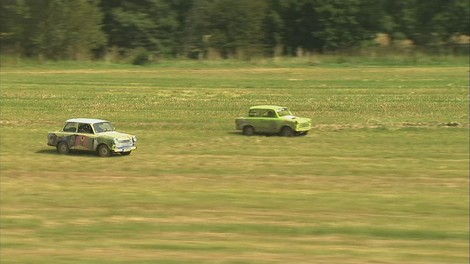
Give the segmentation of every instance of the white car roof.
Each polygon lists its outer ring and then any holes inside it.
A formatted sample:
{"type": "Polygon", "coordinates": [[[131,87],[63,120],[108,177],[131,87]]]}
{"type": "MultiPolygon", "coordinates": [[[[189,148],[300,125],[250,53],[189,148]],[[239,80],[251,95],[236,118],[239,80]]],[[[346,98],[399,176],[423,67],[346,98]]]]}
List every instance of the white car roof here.
{"type": "Polygon", "coordinates": [[[74,118],[72,119],[66,120],[66,122],[72,122],[83,123],[92,124],[106,122],[110,122],[108,121],[99,119],[83,118],[74,118]]]}

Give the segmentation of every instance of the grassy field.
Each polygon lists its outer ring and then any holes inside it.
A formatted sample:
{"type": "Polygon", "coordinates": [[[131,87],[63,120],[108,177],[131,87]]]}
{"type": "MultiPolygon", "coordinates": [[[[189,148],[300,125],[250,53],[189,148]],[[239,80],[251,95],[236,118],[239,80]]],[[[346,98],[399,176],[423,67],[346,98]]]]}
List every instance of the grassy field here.
{"type": "Polygon", "coordinates": [[[1,69],[1,233],[1,263],[390,263],[469,263],[469,174],[468,67],[308,67],[286,68],[241,67],[227,68],[216,67],[184,68],[173,67],[63,68],[50,67],[5,67],[1,69]],[[74,117],[102,118],[113,121],[118,130],[138,135],[139,148],[130,155],[100,158],[93,154],[79,153],[63,156],[46,145],[46,132],[61,128],[65,120],[74,117]],[[297,115],[313,118],[314,126],[309,136],[289,138],[274,136],[245,137],[234,130],[234,118],[244,115],[249,107],[257,104],[275,104],[287,106],[297,115]]]}

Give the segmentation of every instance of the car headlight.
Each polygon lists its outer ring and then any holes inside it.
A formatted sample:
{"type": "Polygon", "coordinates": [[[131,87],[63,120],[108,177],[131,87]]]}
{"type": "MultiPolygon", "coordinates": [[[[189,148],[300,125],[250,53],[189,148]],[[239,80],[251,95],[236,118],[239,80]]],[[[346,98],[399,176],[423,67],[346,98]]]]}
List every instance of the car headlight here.
{"type": "Polygon", "coordinates": [[[136,142],[137,141],[137,137],[135,136],[133,136],[132,139],[133,142],[136,142]]]}
{"type": "Polygon", "coordinates": [[[114,138],[114,144],[118,144],[119,140],[116,138],[114,138]]]}

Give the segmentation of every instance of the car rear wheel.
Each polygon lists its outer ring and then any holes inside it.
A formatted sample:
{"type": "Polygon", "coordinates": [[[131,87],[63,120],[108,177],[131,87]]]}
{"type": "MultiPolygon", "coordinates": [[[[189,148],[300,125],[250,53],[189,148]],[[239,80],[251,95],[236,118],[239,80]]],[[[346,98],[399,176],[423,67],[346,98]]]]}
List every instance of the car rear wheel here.
{"type": "Polygon", "coordinates": [[[243,129],[243,135],[250,136],[254,135],[255,131],[253,127],[251,126],[245,126],[243,129]]]}
{"type": "Polygon", "coordinates": [[[290,137],[294,135],[292,128],[291,128],[287,126],[286,126],[282,128],[281,131],[281,136],[288,137],[290,137]]]}
{"type": "Polygon", "coordinates": [[[111,154],[111,152],[107,145],[103,144],[98,147],[98,155],[102,157],[109,157],[111,154]]]}
{"type": "Polygon", "coordinates": [[[61,154],[68,154],[70,151],[67,143],[63,141],[61,143],[60,141],[58,145],[57,146],[57,151],[61,154]]]}

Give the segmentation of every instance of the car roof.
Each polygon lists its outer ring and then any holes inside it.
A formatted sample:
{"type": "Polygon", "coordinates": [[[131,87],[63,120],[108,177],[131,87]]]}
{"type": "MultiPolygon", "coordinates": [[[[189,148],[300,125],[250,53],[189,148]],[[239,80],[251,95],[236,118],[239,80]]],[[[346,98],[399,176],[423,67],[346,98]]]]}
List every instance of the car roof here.
{"type": "Polygon", "coordinates": [[[99,119],[85,118],[72,118],[74,119],[70,119],[66,120],[66,122],[70,122],[85,123],[92,124],[106,122],[110,122],[108,121],[99,119]]]}
{"type": "Polygon", "coordinates": [[[252,109],[266,109],[277,110],[281,108],[287,108],[285,107],[274,105],[257,105],[259,106],[254,106],[250,107],[250,111],[252,109]]]}

